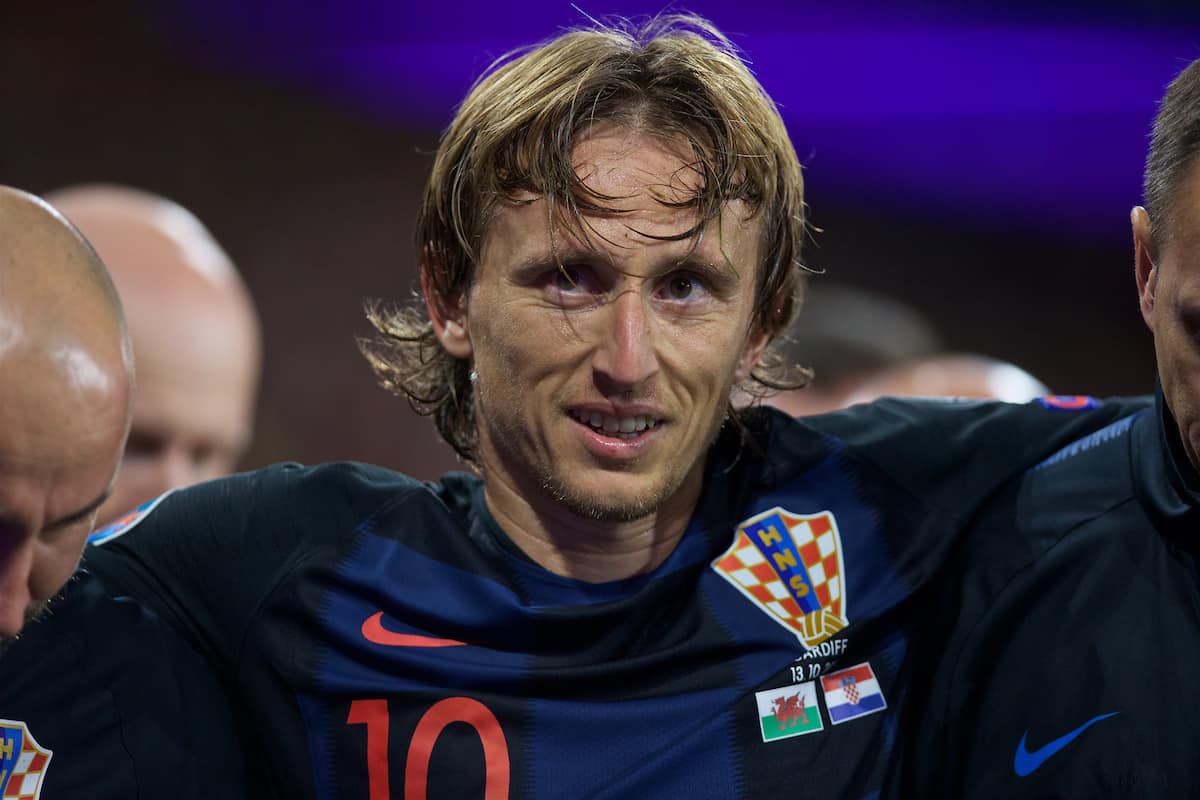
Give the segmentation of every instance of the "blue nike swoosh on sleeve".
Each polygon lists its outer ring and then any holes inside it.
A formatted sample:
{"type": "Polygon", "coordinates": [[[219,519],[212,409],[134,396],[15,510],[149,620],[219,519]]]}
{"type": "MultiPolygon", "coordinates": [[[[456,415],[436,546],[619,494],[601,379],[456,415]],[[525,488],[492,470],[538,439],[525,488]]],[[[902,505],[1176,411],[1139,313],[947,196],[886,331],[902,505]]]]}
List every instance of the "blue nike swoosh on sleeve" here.
{"type": "Polygon", "coordinates": [[[1118,714],[1120,712],[1110,712],[1093,718],[1070,732],[1050,742],[1031,753],[1027,749],[1026,743],[1028,730],[1022,737],[1017,747],[1013,762],[1013,769],[1017,776],[1024,777],[1030,774],[1040,767],[1044,762],[1074,741],[1080,734],[1093,725],[1103,720],[1118,714]]]}

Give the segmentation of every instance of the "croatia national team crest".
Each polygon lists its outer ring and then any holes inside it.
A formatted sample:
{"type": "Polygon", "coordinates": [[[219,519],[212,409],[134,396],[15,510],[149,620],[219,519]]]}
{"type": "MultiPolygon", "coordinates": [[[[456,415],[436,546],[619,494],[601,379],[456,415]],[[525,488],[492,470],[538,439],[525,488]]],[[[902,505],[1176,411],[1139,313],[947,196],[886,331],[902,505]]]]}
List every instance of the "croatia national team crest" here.
{"type": "Polygon", "coordinates": [[[36,800],[40,797],[44,777],[53,752],[41,747],[34,738],[24,722],[0,719],[0,800],[36,800]]]}
{"type": "Polygon", "coordinates": [[[812,648],[839,632],[848,625],[841,542],[834,515],[828,510],[809,515],[796,514],[776,507],[740,523],[732,548],[712,563],[713,569],[777,622],[795,633],[806,647],[812,648]]]}
{"type": "Polygon", "coordinates": [[[881,689],[869,663],[863,663],[822,677],[821,682],[831,722],[835,725],[885,709],[886,702],[881,689]]]}

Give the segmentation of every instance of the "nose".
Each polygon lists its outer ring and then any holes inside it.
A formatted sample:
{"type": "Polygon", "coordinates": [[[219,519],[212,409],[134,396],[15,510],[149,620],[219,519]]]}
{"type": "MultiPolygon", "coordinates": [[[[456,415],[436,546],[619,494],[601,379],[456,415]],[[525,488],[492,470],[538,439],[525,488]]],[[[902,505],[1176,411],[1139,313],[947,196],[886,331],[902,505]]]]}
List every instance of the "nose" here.
{"type": "Polygon", "coordinates": [[[0,638],[12,637],[19,633],[24,624],[32,599],[29,588],[34,552],[34,538],[26,536],[14,541],[6,541],[0,544],[0,638]]]}
{"type": "Polygon", "coordinates": [[[654,322],[641,293],[634,289],[628,289],[615,297],[605,308],[606,324],[600,332],[600,338],[593,360],[593,368],[601,390],[627,392],[643,386],[659,369],[653,340],[654,322]]]}

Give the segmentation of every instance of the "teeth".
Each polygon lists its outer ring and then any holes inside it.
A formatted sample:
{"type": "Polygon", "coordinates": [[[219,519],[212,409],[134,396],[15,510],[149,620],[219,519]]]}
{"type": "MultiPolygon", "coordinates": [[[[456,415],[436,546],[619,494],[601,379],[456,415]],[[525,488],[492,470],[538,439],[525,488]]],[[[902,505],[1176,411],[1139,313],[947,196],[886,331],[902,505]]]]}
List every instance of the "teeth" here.
{"type": "Polygon", "coordinates": [[[657,420],[651,417],[640,415],[624,417],[609,416],[596,411],[588,412],[578,412],[572,411],[571,414],[575,419],[588,425],[594,429],[612,435],[617,435],[621,438],[632,438],[642,431],[653,428],[657,424],[657,420]]]}

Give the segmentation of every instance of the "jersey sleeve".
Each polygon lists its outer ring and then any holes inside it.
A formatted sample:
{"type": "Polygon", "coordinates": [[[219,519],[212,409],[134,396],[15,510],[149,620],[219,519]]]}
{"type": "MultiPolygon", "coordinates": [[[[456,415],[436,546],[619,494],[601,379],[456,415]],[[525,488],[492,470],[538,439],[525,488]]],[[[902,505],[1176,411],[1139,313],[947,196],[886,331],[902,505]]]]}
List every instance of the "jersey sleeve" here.
{"type": "Polygon", "coordinates": [[[88,547],[83,563],[109,585],[131,595],[164,618],[216,664],[226,667],[236,662],[238,646],[266,585],[295,548],[296,529],[291,525],[288,498],[295,467],[285,466],[223,479],[171,493],[119,523],[125,527],[116,533],[101,531],[100,545],[88,547]]]}
{"type": "Polygon", "coordinates": [[[841,411],[805,419],[806,423],[891,476],[895,481],[929,505],[960,517],[970,515],[1007,480],[1040,463],[1068,444],[1153,404],[1151,396],[1096,401],[1085,397],[1047,398],[1019,404],[990,401],[885,398],[841,411]]]}
{"type": "Polygon", "coordinates": [[[0,752],[5,742],[24,739],[25,774],[8,787],[18,794],[4,793],[5,765],[0,765],[0,793],[3,797],[82,798],[110,800],[145,797],[197,800],[203,797],[239,798],[250,796],[246,782],[247,760],[227,694],[200,657],[153,614],[125,596],[116,596],[88,572],[80,570],[53,604],[50,611],[29,624],[0,661],[0,752]]]}
{"type": "Polygon", "coordinates": [[[134,597],[168,622],[224,674],[235,668],[246,633],[262,600],[305,553],[353,525],[354,504],[346,501],[348,474],[354,473],[344,465],[329,465],[309,470],[290,463],[230,477],[171,493],[125,521],[120,532],[101,531],[98,540],[104,543],[86,548],[84,564],[110,586],[134,597]]]}

